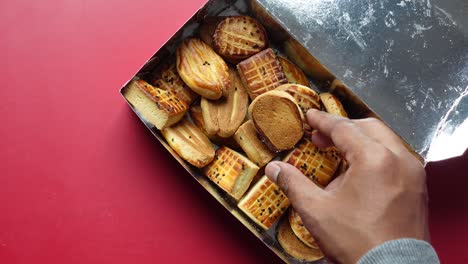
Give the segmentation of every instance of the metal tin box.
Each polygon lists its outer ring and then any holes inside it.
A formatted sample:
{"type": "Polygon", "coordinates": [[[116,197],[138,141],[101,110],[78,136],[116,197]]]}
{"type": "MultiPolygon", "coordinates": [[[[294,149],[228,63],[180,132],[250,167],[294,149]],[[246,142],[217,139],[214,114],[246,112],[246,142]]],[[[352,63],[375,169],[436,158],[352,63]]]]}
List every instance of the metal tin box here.
{"type": "MultiPolygon", "coordinates": [[[[274,47],[285,53],[294,62],[300,66],[319,90],[332,92],[341,99],[352,119],[373,116],[381,119],[397,132],[420,157],[426,161],[448,158],[462,153],[468,145],[468,64],[467,19],[462,15],[468,8],[461,0],[446,3],[441,0],[435,1],[357,1],[335,0],[320,1],[254,0],[210,0],[183,25],[144,65],[134,76],[145,79],[162,63],[174,56],[176,46],[181,40],[194,35],[205,17],[244,14],[257,18],[266,28],[274,47]],[[330,86],[334,79],[342,81],[341,85],[330,86]]],[[[276,225],[266,231],[259,228],[238,209],[236,204],[196,169],[180,158],[165,141],[158,130],[143,118],[129,102],[131,107],[153,134],[185,169],[219,202],[286,263],[300,262],[284,253],[275,238],[276,225]]],[[[121,90],[126,89],[127,83],[121,90]]]]}

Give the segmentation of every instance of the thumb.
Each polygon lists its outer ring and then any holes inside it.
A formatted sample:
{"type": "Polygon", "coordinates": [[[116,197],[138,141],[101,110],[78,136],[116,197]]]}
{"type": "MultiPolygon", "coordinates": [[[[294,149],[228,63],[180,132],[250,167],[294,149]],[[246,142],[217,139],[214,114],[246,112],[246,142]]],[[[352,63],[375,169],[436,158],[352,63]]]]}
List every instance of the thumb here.
{"type": "Polygon", "coordinates": [[[265,173],[270,180],[276,183],[285,194],[295,209],[300,212],[310,210],[311,205],[315,205],[320,204],[319,200],[323,197],[324,191],[304,175],[294,166],[288,163],[277,161],[273,161],[268,164],[265,169],[265,173]]]}

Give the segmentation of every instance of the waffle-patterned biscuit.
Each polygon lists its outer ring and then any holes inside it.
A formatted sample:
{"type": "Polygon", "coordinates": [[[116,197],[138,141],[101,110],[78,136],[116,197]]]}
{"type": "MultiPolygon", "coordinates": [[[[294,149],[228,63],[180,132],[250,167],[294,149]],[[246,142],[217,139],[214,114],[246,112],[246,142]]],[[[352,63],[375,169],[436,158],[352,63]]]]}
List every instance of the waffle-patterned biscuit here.
{"type": "Polygon", "coordinates": [[[158,88],[165,90],[169,90],[175,92],[179,98],[185,101],[189,105],[195,100],[197,96],[183,81],[180,77],[177,71],[175,63],[165,65],[160,69],[159,69],[153,77],[152,85],[158,88]]]}
{"type": "Polygon", "coordinates": [[[239,153],[227,147],[223,146],[216,151],[215,160],[204,169],[204,173],[207,177],[230,195],[238,201],[247,190],[253,178],[259,169],[253,162],[239,153]]]}
{"type": "Polygon", "coordinates": [[[323,258],[324,256],[321,250],[309,247],[302,242],[294,233],[288,220],[288,217],[284,217],[279,224],[278,227],[276,236],[279,243],[286,253],[299,260],[306,261],[315,261],[323,258]]]}
{"type": "Polygon", "coordinates": [[[186,118],[178,123],[170,127],[160,130],[163,136],[171,147],[179,156],[193,165],[200,168],[205,166],[213,160],[215,153],[213,146],[209,140],[201,130],[186,118]]]}
{"type": "Polygon", "coordinates": [[[349,117],[348,116],[342,104],[341,103],[333,94],[329,93],[321,93],[320,96],[321,101],[323,104],[326,111],[332,114],[345,117],[349,117]]]}
{"type": "Polygon", "coordinates": [[[223,94],[226,95],[226,89],[229,85],[229,70],[227,65],[221,57],[213,51],[213,49],[201,40],[196,38],[190,38],[185,40],[177,47],[176,54],[177,63],[176,64],[179,75],[188,86],[195,92],[206,98],[214,100],[219,99],[223,94]]]}
{"type": "Polygon", "coordinates": [[[315,91],[308,87],[302,85],[296,84],[287,84],[279,86],[276,90],[284,91],[290,94],[296,101],[303,114],[305,115],[309,109],[316,109],[320,110],[321,108],[320,97],[315,91]]]}
{"type": "Polygon", "coordinates": [[[248,95],[236,71],[230,68],[230,84],[228,87],[228,96],[215,101],[209,100],[205,98],[202,98],[200,103],[206,130],[208,134],[212,135],[216,134],[221,137],[226,138],[232,136],[245,119],[248,103],[248,95]]]}
{"type": "Polygon", "coordinates": [[[305,227],[301,218],[297,212],[292,208],[291,208],[289,212],[289,222],[291,226],[291,228],[295,235],[305,244],[309,247],[316,249],[320,249],[316,242],[312,235],[310,233],[305,227]]]}
{"type": "Polygon", "coordinates": [[[123,92],[124,96],[138,111],[141,115],[158,129],[162,129],[170,126],[178,122],[184,115],[188,109],[186,102],[180,99],[175,92],[169,90],[165,90],[157,88],[140,79],[136,79],[131,81],[123,92]]]}
{"type": "Polygon", "coordinates": [[[303,115],[294,98],[286,92],[273,90],[259,96],[250,104],[248,112],[262,141],[267,145],[269,149],[275,152],[291,149],[297,144],[302,137],[304,132],[303,125],[303,115]]]}
{"type": "Polygon", "coordinates": [[[190,114],[191,117],[195,125],[200,128],[203,132],[211,141],[220,146],[226,146],[235,150],[241,150],[241,148],[233,137],[223,138],[215,134],[213,135],[208,134],[208,133],[205,128],[205,124],[203,119],[202,110],[200,106],[201,105],[192,105],[189,110],[190,114]]]}
{"type": "Polygon", "coordinates": [[[250,218],[261,227],[265,229],[269,229],[286,211],[290,204],[288,199],[275,183],[269,180],[267,176],[263,176],[238,203],[238,207],[250,218]]]}
{"type": "Polygon", "coordinates": [[[284,72],[288,81],[288,83],[304,85],[305,86],[310,86],[309,80],[307,78],[302,70],[297,66],[293,63],[286,59],[282,57],[278,56],[278,58],[282,66],[284,72]]]}
{"type": "Polygon", "coordinates": [[[262,167],[274,158],[276,154],[270,150],[268,148],[259,138],[255,127],[252,120],[249,120],[242,124],[239,128],[234,135],[234,138],[250,159],[260,167],[262,167]]]}
{"type": "Polygon", "coordinates": [[[270,48],[269,48],[241,62],[237,66],[238,70],[243,83],[247,90],[251,99],[253,100],[259,95],[268,91],[272,90],[281,85],[287,83],[287,80],[280,63],[274,51],[270,48]]]}
{"type": "Polygon", "coordinates": [[[289,153],[284,160],[298,168],[302,173],[318,185],[324,187],[331,181],[342,159],[338,151],[333,146],[325,149],[321,149],[315,146],[310,139],[304,138],[295,149],[289,153]]]}
{"type": "Polygon", "coordinates": [[[238,62],[251,56],[259,52],[265,48],[267,44],[267,39],[265,30],[261,24],[256,20],[247,16],[236,16],[232,17],[225,17],[218,25],[213,36],[213,47],[215,51],[228,60],[232,62],[238,62]]]}

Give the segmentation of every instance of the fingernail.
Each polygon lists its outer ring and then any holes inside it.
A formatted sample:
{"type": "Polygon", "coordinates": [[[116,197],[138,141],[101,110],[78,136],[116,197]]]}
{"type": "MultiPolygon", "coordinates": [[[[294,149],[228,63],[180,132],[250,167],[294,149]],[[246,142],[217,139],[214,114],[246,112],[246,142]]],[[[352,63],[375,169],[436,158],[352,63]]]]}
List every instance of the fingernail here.
{"type": "Polygon", "coordinates": [[[312,108],[310,109],[305,113],[308,115],[313,113],[317,111],[319,111],[313,108],[312,108]]]}
{"type": "Polygon", "coordinates": [[[273,162],[268,164],[265,169],[265,173],[270,180],[276,183],[277,181],[278,176],[281,170],[281,169],[278,165],[273,162]]]}

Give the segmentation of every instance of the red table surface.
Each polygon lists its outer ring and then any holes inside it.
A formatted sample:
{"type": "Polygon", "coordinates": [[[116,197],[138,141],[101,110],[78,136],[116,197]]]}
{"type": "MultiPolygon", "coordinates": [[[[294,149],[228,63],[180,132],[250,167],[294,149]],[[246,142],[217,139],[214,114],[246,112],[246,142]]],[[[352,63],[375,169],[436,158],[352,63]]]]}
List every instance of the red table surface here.
{"type": "MultiPolygon", "coordinates": [[[[140,67],[205,1],[165,1],[143,0],[133,1],[73,0],[36,1],[34,0],[0,1],[0,89],[2,122],[0,131],[0,263],[225,263],[281,263],[280,259],[272,253],[192,179],[153,137],[118,94],[118,90],[140,67]]],[[[466,156],[428,166],[431,213],[430,218],[433,243],[444,263],[468,262],[467,239],[468,232],[466,156]]]]}

